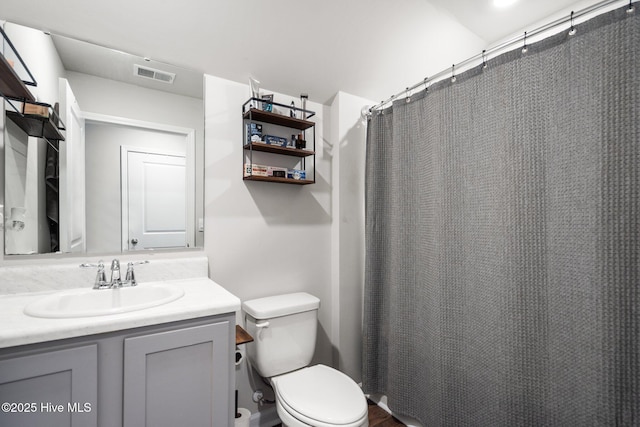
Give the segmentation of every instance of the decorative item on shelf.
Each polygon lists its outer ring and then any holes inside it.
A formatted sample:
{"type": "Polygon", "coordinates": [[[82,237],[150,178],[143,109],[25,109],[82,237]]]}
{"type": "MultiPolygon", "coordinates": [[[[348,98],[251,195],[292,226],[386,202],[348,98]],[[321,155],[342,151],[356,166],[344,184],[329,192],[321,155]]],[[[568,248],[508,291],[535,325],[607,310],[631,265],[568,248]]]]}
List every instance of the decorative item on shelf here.
{"type": "Polygon", "coordinates": [[[269,135],[264,135],[264,139],[265,143],[269,145],[273,145],[281,147],[286,147],[288,142],[287,139],[282,137],[269,135]]]}
{"type": "Polygon", "coordinates": [[[46,105],[41,105],[24,102],[23,105],[23,114],[28,115],[36,115],[41,117],[48,118],[49,116],[49,109],[46,105]]]}
{"type": "Polygon", "coordinates": [[[261,176],[266,177],[267,175],[267,166],[260,165],[256,164],[245,163],[244,168],[244,175],[245,177],[254,176],[261,176]]]}
{"type": "Polygon", "coordinates": [[[245,163],[244,168],[244,176],[247,177],[253,176],[270,177],[287,178],[289,174],[289,169],[282,167],[268,166],[262,165],[245,163]]]}
{"type": "Polygon", "coordinates": [[[296,118],[295,104],[294,101],[291,101],[290,116],[292,118],[296,118]]]}
{"type": "MultiPolygon", "coordinates": [[[[254,98],[260,98],[260,82],[254,78],[250,77],[249,79],[250,81],[251,97],[254,98]]],[[[260,109],[261,107],[260,103],[257,101],[255,101],[257,105],[253,105],[253,99],[249,105],[249,109],[254,108],[260,109]]]]}
{"type": "Polygon", "coordinates": [[[262,139],[262,126],[261,124],[251,122],[251,123],[247,124],[247,144],[254,142],[263,142],[262,139]]]}
{"type": "Polygon", "coordinates": [[[298,180],[302,180],[306,179],[306,171],[304,170],[292,169],[288,169],[287,171],[287,175],[286,177],[291,179],[298,180]]]}
{"type": "Polygon", "coordinates": [[[305,149],[306,147],[306,141],[304,138],[304,134],[300,133],[296,139],[295,144],[295,148],[298,149],[305,149]]]}
{"type": "Polygon", "coordinates": [[[268,166],[267,169],[267,176],[275,177],[286,178],[288,172],[287,168],[277,167],[268,166]]]}
{"type": "Polygon", "coordinates": [[[266,102],[262,102],[262,110],[268,112],[272,112],[273,110],[273,99],[274,95],[272,94],[264,94],[266,95],[262,95],[261,99],[266,102]]]}

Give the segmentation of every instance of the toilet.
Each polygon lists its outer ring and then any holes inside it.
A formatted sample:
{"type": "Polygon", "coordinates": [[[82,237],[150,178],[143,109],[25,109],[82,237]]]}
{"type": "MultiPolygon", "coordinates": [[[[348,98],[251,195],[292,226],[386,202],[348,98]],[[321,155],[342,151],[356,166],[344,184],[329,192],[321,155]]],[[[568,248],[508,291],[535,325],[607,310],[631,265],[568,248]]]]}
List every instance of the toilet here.
{"type": "Polygon", "coordinates": [[[247,355],[252,365],[261,376],[269,380],[274,389],[277,412],[283,424],[289,427],[368,427],[367,402],[361,389],[350,377],[330,367],[320,364],[308,367],[315,350],[317,326],[317,314],[320,303],[319,299],[307,293],[291,293],[246,301],[242,303],[247,330],[255,340],[247,345],[247,355]]]}

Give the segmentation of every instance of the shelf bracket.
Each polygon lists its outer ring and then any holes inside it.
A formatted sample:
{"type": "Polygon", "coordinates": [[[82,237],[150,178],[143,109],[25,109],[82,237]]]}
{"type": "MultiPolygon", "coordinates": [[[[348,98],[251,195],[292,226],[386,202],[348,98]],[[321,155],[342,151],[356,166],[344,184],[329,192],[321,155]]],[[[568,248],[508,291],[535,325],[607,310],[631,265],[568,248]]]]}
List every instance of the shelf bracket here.
{"type": "Polygon", "coordinates": [[[24,116],[21,110],[16,107],[13,103],[11,99],[6,96],[1,92],[0,91],[0,96],[8,103],[17,114],[20,114],[21,117],[25,117],[24,116]]]}

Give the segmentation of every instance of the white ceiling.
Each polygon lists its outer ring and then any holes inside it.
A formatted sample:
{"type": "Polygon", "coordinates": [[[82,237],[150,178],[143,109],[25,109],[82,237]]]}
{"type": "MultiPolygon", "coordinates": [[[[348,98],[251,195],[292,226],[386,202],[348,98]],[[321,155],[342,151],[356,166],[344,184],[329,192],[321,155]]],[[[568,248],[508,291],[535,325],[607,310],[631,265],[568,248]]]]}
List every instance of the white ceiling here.
{"type": "Polygon", "coordinates": [[[84,40],[134,54],[244,83],[252,76],[260,80],[263,88],[293,95],[308,93],[311,100],[326,104],[339,89],[377,102],[443,69],[478,53],[495,43],[553,15],[568,13],[595,2],[570,0],[521,0],[506,9],[496,9],[490,0],[327,0],[323,1],[297,0],[188,0],[165,2],[154,0],[111,0],[107,1],[67,0],[62,2],[47,0],[2,0],[0,19],[84,40]]]}
{"type": "Polygon", "coordinates": [[[577,11],[597,2],[597,0],[588,1],[582,0],[519,0],[510,6],[499,8],[493,6],[493,0],[429,0],[433,3],[438,5],[451,13],[455,19],[489,44],[493,44],[507,37],[523,31],[532,30],[539,24],[543,24],[550,19],[556,19],[563,15],[569,15],[571,10],[577,11]]]}

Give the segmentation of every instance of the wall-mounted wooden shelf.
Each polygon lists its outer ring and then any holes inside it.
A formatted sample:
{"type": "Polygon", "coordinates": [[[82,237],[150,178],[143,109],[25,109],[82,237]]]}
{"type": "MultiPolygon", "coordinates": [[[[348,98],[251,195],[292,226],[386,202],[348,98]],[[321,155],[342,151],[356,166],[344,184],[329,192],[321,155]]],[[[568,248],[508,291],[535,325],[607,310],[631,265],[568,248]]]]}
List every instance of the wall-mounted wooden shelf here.
{"type": "Polygon", "coordinates": [[[40,138],[45,138],[52,141],[53,140],[64,141],[65,139],[50,118],[38,115],[22,114],[11,111],[6,111],[7,117],[17,124],[27,135],[40,138]]]}
{"type": "Polygon", "coordinates": [[[308,180],[301,180],[303,179],[298,180],[289,178],[285,178],[266,176],[258,176],[255,175],[251,176],[243,177],[243,180],[250,181],[255,181],[270,182],[290,184],[299,185],[303,185],[312,184],[316,181],[308,180]]]}
{"type": "Polygon", "coordinates": [[[252,108],[242,114],[244,119],[250,119],[256,121],[264,122],[300,130],[304,130],[313,127],[316,123],[310,121],[291,117],[271,112],[264,111],[258,109],[252,108]]]}
{"type": "Polygon", "coordinates": [[[254,341],[254,338],[245,330],[239,325],[236,325],[236,345],[246,344],[246,343],[254,341]]]}
{"type": "Polygon", "coordinates": [[[59,130],[65,130],[64,125],[59,119],[56,111],[48,104],[36,102],[35,98],[26,85],[38,86],[31,73],[2,28],[0,26],[0,31],[5,49],[11,49],[16,58],[17,62],[30,77],[30,81],[23,81],[17,74],[12,66],[3,55],[0,55],[0,94],[7,100],[19,101],[23,104],[20,110],[12,101],[8,101],[16,111],[6,111],[6,116],[20,127],[27,135],[46,139],[57,149],[51,142],[65,140],[59,130]],[[42,111],[43,115],[30,113],[42,111]]]}
{"type": "Polygon", "coordinates": [[[23,82],[17,75],[14,70],[4,57],[0,55],[0,93],[7,98],[20,100],[35,101],[34,97],[23,82]]]}
{"type": "MultiPolygon", "coordinates": [[[[315,115],[315,112],[290,105],[285,105],[274,102],[256,98],[251,98],[242,105],[243,129],[243,135],[244,139],[243,148],[245,152],[242,166],[254,165],[253,156],[254,152],[264,152],[278,155],[298,158],[297,163],[301,165],[300,170],[305,171],[307,179],[296,179],[280,177],[251,175],[252,167],[248,170],[248,176],[244,176],[243,180],[299,185],[306,185],[315,183],[316,154],[315,149],[315,123],[306,119],[315,115]],[[280,126],[295,131],[291,132],[280,129],[275,130],[274,135],[287,140],[289,146],[281,146],[251,141],[248,134],[250,129],[249,125],[255,122],[280,126]],[[266,104],[270,104],[272,108],[277,108],[281,111],[289,111],[287,115],[252,107],[266,104]],[[309,148],[301,149],[293,147],[300,139],[304,140],[309,148]],[[307,160],[314,162],[313,167],[307,170],[306,164],[307,160]],[[289,141],[288,136],[292,133],[296,134],[289,141]],[[292,115],[305,117],[305,119],[290,116],[292,115]]],[[[253,134],[262,137],[261,127],[259,133],[253,134]]]]}
{"type": "Polygon", "coordinates": [[[291,148],[292,147],[283,147],[261,143],[252,142],[251,144],[245,144],[244,149],[257,151],[268,152],[276,154],[286,155],[298,157],[305,157],[310,156],[315,154],[315,152],[311,150],[291,148]]]}

